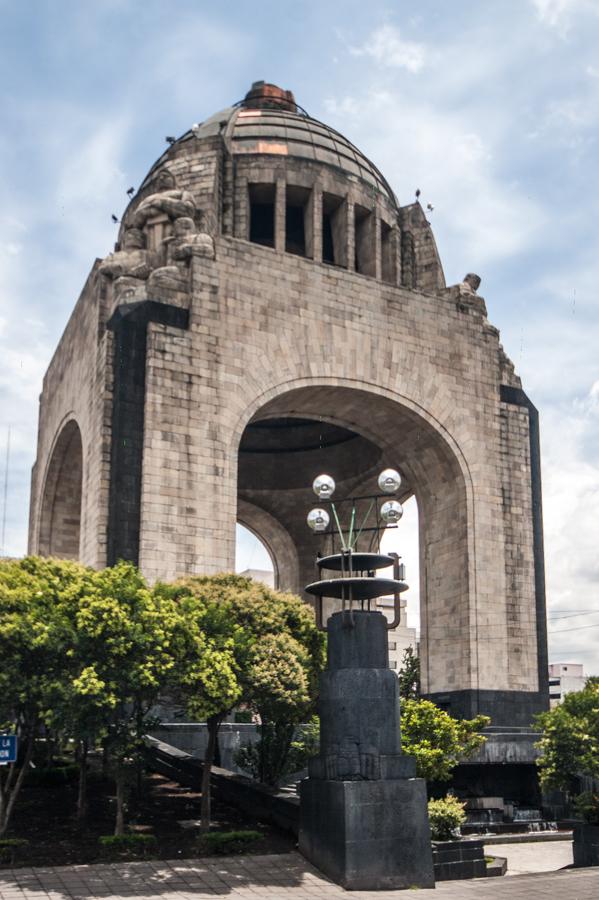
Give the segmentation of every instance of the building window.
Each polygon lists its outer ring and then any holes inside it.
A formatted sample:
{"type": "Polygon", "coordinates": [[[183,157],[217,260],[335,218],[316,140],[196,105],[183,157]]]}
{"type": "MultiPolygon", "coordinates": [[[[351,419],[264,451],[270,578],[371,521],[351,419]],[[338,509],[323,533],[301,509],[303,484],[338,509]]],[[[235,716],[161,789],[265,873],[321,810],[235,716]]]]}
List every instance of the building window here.
{"type": "Polygon", "coordinates": [[[313,257],[312,238],[312,212],[311,193],[309,189],[299,187],[287,184],[286,191],[285,245],[286,252],[308,257],[313,257]]]}
{"type": "Polygon", "coordinates": [[[376,219],[373,212],[356,204],[354,208],[355,248],[355,270],[359,273],[373,277],[376,275],[376,242],[375,235],[376,219]]]}
{"type": "Polygon", "coordinates": [[[394,232],[392,227],[385,222],[381,220],[381,276],[383,281],[392,284],[396,284],[396,258],[394,232]]]}
{"type": "Polygon", "coordinates": [[[249,236],[250,241],[269,247],[275,247],[275,210],[276,188],[275,184],[249,184],[250,223],[249,236]]]}
{"type": "Polygon", "coordinates": [[[389,667],[392,669],[397,669],[397,663],[395,660],[391,660],[389,664],[389,667]]]}
{"type": "Polygon", "coordinates": [[[342,198],[329,194],[323,193],[322,202],[323,217],[322,222],[322,256],[323,262],[347,268],[347,226],[346,205],[342,198]]]}
{"type": "Polygon", "coordinates": [[[388,646],[389,648],[389,650],[396,650],[397,648],[397,643],[395,642],[390,641],[388,646]]]}

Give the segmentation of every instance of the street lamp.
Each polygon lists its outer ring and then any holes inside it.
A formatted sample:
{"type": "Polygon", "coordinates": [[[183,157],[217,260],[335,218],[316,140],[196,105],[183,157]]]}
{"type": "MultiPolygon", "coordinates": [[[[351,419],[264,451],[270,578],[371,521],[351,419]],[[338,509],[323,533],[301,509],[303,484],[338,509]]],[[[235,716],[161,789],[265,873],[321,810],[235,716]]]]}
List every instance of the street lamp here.
{"type": "Polygon", "coordinates": [[[380,547],[381,534],[388,528],[396,527],[404,512],[398,499],[389,499],[389,495],[398,492],[402,482],[399,472],[388,468],[381,472],[377,480],[380,493],[349,497],[335,502],[331,499],[335,490],[335,480],[327,474],[320,474],[313,482],[313,491],[324,506],[311,509],[307,516],[307,524],[314,533],[321,535],[330,542],[330,552],[316,558],[319,575],[323,570],[340,573],[333,578],[322,578],[306,586],[306,592],[316,597],[316,616],[319,627],[323,627],[322,614],[324,597],[342,599],[342,609],[370,611],[370,602],[379,597],[392,594],[394,598],[394,618],[387,626],[391,630],[399,625],[401,616],[400,593],[408,589],[405,579],[405,569],[396,553],[382,553],[380,547]],[[393,577],[376,577],[376,571],[393,566],[393,577]]]}

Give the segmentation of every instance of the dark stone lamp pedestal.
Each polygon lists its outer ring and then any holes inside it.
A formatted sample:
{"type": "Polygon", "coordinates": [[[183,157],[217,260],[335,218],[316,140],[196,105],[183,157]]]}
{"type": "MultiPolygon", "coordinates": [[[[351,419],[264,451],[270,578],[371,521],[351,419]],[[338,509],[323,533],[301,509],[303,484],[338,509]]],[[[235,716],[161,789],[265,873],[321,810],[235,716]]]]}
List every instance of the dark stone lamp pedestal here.
{"type": "Polygon", "coordinates": [[[320,755],[310,761],[309,776],[300,786],[300,821],[299,848],[303,855],[334,881],[349,890],[388,890],[415,887],[434,887],[434,876],[425,781],[415,777],[415,759],[401,753],[399,692],[397,676],[389,669],[386,621],[381,612],[346,609],[331,616],[328,623],[328,666],[321,677],[319,706],[321,735],[320,755]]]}

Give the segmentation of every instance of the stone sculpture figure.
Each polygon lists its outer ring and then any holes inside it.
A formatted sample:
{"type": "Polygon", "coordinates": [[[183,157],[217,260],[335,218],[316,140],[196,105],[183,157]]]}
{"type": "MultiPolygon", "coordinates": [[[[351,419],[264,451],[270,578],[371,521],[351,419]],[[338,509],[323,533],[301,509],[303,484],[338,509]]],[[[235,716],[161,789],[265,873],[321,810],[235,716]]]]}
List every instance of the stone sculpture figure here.
{"type": "Polygon", "coordinates": [[[126,230],[123,236],[121,249],[110,254],[99,264],[98,271],[105,276],[115,279],[125,276],[141,280],[147,279],[151,270],[147,258],[147,252],[144,247],[144,236],[142,231],[138,228],[133,227],[126,230]]]}
{"type": "Polygon", "coordinates": [[[178,290],[187,285],[187,267],[197,257],[214,259],[214,242],[210,235],[203,233],[198,233],[193,219],[188,216],[183,216],[176,219],[173,224],[173,233],[164,239],[162,243],[165,253],[166,265],[156,268],[152,273],[149,280],[149,286],[153,292],[162,289],[178,290]]]}
{"type": "Polygon", "coordinates": [[[100,264],[98,268],[99,273],[113,281],[113,294],[116,302],[130,301],[144,295],[146,281],[151,273],[151,267],[148,260],[148,253],[144,246],[144,235],[140,229],[133,227],[126,230],[123,236],[121,249],[109,254],[100,264]]]}
{"type": "Polygon", "coordinates": [[[203,230],[198,231],[193,220],[189,217],[181,217],[174,222],[174,233],[171,239],[170,254],[174,261],[189,261],[195,256],[213,259],[215,254],[213,238],[203,230]]]}
{"type": "Polygon", "coordinates": [[[461,292],[471,294],[476,294],[481,282],[481,277],[474,273],[467,273],[459,286],[461,292]]]}
{"type": "Polygon", "coordinates": [[[167,169],[162,169],[155,178],[155,191],[142,200],[132,216],[132,224],[138,228],[143,228],[150,219],[163,215],[172,220],[182,217],[189,217],[193,219],[196,209],[195,200],[190,192],[176,187],[176,181],[174,175],[167,169]]]}

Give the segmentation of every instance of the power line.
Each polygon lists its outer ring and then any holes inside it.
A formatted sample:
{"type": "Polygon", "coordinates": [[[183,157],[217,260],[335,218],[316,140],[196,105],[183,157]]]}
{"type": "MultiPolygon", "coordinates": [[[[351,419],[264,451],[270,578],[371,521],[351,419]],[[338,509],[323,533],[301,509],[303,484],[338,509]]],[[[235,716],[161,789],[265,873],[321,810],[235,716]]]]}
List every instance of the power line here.
{"type": "Polygon", "coordinates": [[[572,628],[555,630],[547,633],[551,634],[558,634],[576,630],[589,629],[595,627],[599,627],[599,623],[594,623],[594,624],[579,626],[572,628]]]}
{"type": "Polygon", "coordinates": [[[595,614],[599,614],[599,610],[589,610],[576,613],[570,613],[570,614],[551,617],[548,618],[548,621],[556,621],[561,619],[575,617],[579,617],[585,615],[595,614]]]}

